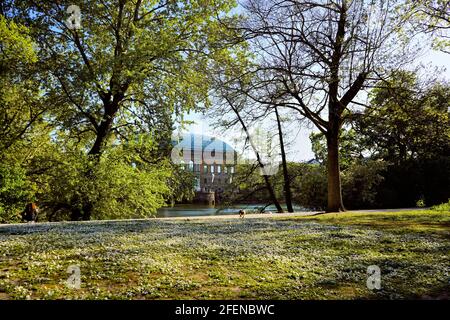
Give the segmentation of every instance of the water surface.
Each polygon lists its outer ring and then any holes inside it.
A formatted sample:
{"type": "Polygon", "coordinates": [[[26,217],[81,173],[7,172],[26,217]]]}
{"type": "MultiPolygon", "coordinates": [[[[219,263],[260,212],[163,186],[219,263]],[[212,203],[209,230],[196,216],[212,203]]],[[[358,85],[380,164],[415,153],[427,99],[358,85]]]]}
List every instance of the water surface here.
{"type": "MultiPolygon", "coordinates": [[[[199,216],[222,215],[226,215],[237,214],[240,209],[244,209],[248,213],[255,213],[259,212],[266,205],[262,204],[242,204],[230,206],[213,206],[197,204],[178,204],[173,207],[163,207],[157,210],[157,217],[178,217],[199,216]]],[[[271,211],[272,212],[276,212],[275,206],[271,205],[265,209],[265,212],[271,211]]],[[[294,211],[309,211],[304,208],[299,206],[294,205],[294,211]]],[[[285,210],[287,209],[283,206],[285,210]]]]}

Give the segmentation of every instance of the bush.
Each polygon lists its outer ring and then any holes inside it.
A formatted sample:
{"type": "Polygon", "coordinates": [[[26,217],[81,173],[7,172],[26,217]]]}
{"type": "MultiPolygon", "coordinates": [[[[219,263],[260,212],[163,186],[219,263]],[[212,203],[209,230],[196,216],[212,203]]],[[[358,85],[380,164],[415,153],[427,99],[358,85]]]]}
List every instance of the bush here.
{"type": "Polygon", "coordinates": [[[424,208],[426,205],[424,199],[419,199],[416,203],[416,207],[420,208],[424,208]]]}
{"type": "Polygon", "coordinates": [[[32,201],[34,196],[30,183],[27,179],[25,170],[17,165],[0,164],[0,223],[5,223],[20,222],[21,220],[20,212],[24,209],[26,203],[32,201]]]}
{"type": "Polygon", "coordinates": [[[95,173],[95,177],[88,189],[89,195],[94,204],[95,204],[92,219],[139,218],[149,217],[155,214],[157,209],[161,207],[165,204],[165,200],[170,193],[170,189],[167,185],[167,180],[170,176],[170,169],[168,163],[161,163],[157,166],[148,166],[138,167],[122,161],[113,162],[109,161],[104,161],[98,168],[95,173]]]}
{"type": "Polygon", "coordinates": [[[46,215],[48,220],[112,219],[119,218],[137,218],[148,217],[156,213],[156,209],[165,204],[165,199],[169,197],[171,190],[166,183],[171,176],[170,164],[162,159],[158,164],[150,165],[144,163],[136,157],[123,155],[119,149],[103,156],[99,161],[83,154],[66,154],[63,162],[52,168],[47,184],[48,192],[43,200],[47,205],[46,215]]]}
{"type": "Polygon", "coordinates": [[[435,205],[446,201],[450,196],[450,159],[445,157],[440,157],[433,159],[414,159],[406,161],[401,164],[392,164],[388,166],[383,174],[384,179],[378,189],[377,203],[382,207],[388,208],[403,207],[415,207],[418,199],[422,199],[424,203],[429,206],[435,205]]]}
{"type": "Polygon", "coordinates": [[[291,171],[295,171],[291,175],[294,177],[292,185],[293,200],[296,204],[309,209],[316,210],[321,210],[325,208],[327,204],[327,181],[326,168],[321,165],[316,165],[302,164],[294,167],[291,171]]]}
{"type": "MultiPolygon", "coordinates": [[[[346,170],[342,172],[342,189],[344,205],[350,209],[370,208],[379,206],[376,200],[379,186],[384,178],[382,175],[386,168],[386,164],[380,161],[353,162],[346,170]]],[[[301,165],[291,166],[291,171],[295,177],[293,180],[293,194],[295,203],[306,208],[317,210],[325,209],[327,204],[327,176],[326,167],[322,165],[315,165],[303,164],[301,165]]]]}
{"type": "Polygon", "coordinates": [[[386,163],[382,161],[367,160],[363,162],[356,162],[351,164],[348,169],[342,173],[342,189],[344,205],[349,209],[373,208],[378,206],[377,197],[379,186],[384,179],[383,174],[386,169],[386,163]]]}
{"type": "Polygon", "coordinates": [[[447,203],[443,203],[438,205],[436,205],[431,208],[433,211],[446,212],[450,213],[450,198],[449,201],[447,203]]]}

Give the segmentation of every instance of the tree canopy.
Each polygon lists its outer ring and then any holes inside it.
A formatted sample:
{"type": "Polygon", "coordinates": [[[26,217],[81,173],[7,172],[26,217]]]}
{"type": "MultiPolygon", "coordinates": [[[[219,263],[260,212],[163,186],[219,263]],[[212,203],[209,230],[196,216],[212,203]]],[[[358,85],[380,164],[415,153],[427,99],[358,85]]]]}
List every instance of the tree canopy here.
{"type": "Polygon", "coordinates": [[[14,141],[25,142],[24,134],[29,128],[35,134],[28,147],[35,152],[25,159],[9,160],[25,169],[25,178],[39,183],[39,201],[49,208],[49,213],[68,217],[74,220],[118,216],[135,216],[150,214],[165,203],[191,194],[193,180],[184,174],[175,175],[179,170],[169,162],[170,140],[175,121],[183,122],[183,114],[187,111],[209,106],[210,67],[217,61],[227,59],[240,44],[232,46],[227,26],[238,18],[230,13],[235,1],[196,1],[113,0],[97,2],[77,1],[81,20],[72,25],[68,7],[60,2],[6,1],[1,4],[2,77],[9,76],[2,92],[2,107],[5,137],[1,138],[0,147],[10,147],[14,141]],[[119,202],[129,209],[112,210],[119,202]],[[20,68],[27,70],[22,75],[31,79],[20,78],[20,68]]]}

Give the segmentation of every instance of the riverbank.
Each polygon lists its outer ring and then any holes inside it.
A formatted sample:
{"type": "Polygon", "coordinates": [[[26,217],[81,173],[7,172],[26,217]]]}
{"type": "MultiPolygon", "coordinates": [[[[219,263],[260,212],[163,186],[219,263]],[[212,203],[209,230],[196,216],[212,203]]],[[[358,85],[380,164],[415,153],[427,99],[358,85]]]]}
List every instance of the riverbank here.
{"type": "MultiPolygon", "coordinates": [[[[324,211],[304,211],[289,213],[290,212],[278,213],[272,211],[269,213],[248,213],[243,217],[247,219],[270,218],[297,217],[306,217],[311,216],[326,215],[324,211]]],[[[354,210],[350,210],[345,212],[346,215],[353,214],[362,214],[398,212],[418,212],[430,209],[426,208],[399,208],[397,209],[384,209],[354,210]]],[[[207,219],[205,220],[216,219],[233,219],[242,218],[237,214],[229,214],[225,215],[215,215],[193,216],[167,217],[159,217],[155,219],[180,220],[200,220],[207,219]]],[[[343,214],[341,213],[331,213],[334,214],[343,214]]]]}
{"type": "MultiPolygon", "coordinates": [[[[240,210],[244,210],[248,213],[260,214],[263,209],[264,213],[271,212],[276,212],[276,207],[272,205],[268,206],[262,203],[240,203],[242,204],[237,204],[225,206],[219,205],[214,206],[198,204],[177,204],[171,207],[163,207],[158,209],[156,213],[156,218],[180,217],[213,216],[230,216],[237,215],[240,210]]],[[[297,212],[305,212],[312,211],[294,204],[293,208],[297,212]]],[[[287,212],[287,208],[283,205],[283,209],[287,212]]]]}
{"type": "Polygon", "coordinates": [[[365,299],[448,298],[450,273],[450,212],[422,211],[369,212],[311,215],[274,215],[260,214],[243,219],[227,216],[192,218],[173,218],[138,220],[105,221],[4,225],[0,227],[0,298],[7,299],[365,299]],[[379,266],[381,273],[381,290],[367,289],[367,268],[373,265],[379,266]],[[80,267],[81,289],[67,287],[68,266],[80,267]]]}

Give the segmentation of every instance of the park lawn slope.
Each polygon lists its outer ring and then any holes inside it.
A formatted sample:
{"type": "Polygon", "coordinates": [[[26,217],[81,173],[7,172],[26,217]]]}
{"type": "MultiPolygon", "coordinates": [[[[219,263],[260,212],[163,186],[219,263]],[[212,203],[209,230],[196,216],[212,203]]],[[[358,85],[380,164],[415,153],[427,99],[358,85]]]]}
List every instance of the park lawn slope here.
{"type": "Polygon", "coordinates": [[[177,220],[152,219],[148,220],[73,222],[46,224],[0,226],[0,298],[9,299],[392,299],[415,298],[448,298],[450,274],[450,212],[428,211],[329,214],[307,217],[239,219],[177,220]],[[381,268],[381,290],[370,290],[366,287],[367,269],[372,264],[381,268]],[[66,286],[67,268],[71,265],[79,265],[81,273],[81,289],[72,289],[66,286]]]}
{"type": "Polygon", "coordinates": [[[417,210],[417,211],[376,212],[358,212],[334,213],[320,214],[312,216],[300,216],[292,219],[302,219],[306,221],[314,221],[323,223],[344,225],[351,226],[361,226],[378,229],[388,229],[394,232],[412,232],[439,233],[445,236],[449,234],[450,228],[450,211],[417,210]]]}

